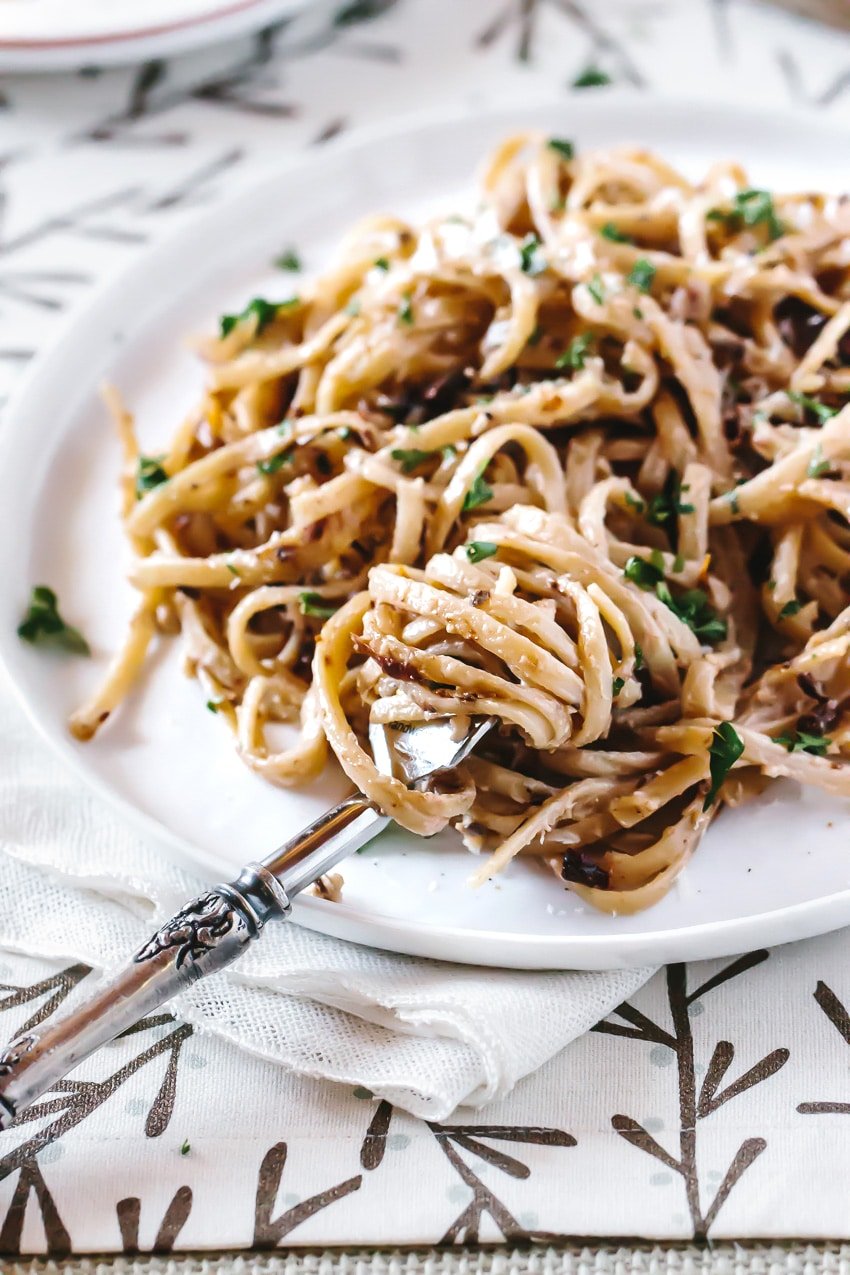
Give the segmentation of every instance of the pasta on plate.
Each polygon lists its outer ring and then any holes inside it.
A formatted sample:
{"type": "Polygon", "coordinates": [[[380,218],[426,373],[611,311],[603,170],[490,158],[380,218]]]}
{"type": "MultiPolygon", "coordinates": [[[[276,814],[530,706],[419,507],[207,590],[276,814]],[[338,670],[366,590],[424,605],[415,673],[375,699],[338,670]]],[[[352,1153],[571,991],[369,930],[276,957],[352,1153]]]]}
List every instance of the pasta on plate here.
{"type": "Polygon", "coordinates": [[[283,302],[255,298],[202,345],[207,386],[162,457],[140,456],[132,418],[110,391],[124,447],[123,510],[140,600],[125,642],[98,693],[72,717],[74,735],[89,739],[129,690],[155,634],[181,631],[188,668],[203,683],[209,706],[232,728],[240,758],[271,784],[305,784],[335,755],[352,781],[404,827],[426,836],[451,823],[481,860],[479,879],[503,869],[517,854],[537,856],[592,905],[619,914],[652,905],[670,888],[722,803],[739,803],[779,776],[850,794],[850,598],[850,202],[820,193],[776,194],[753,188],[735,164],[718,164],[696,185],[656,156],[636,148],[580,153],[564,138],[510,136],[483,167],[477,205],[419,226],[376,215],[351,231],[333,267],[283,302]],[[461,770],[415,790],[377,771],[366,741],[370,719],[404,732],[427,720],[454,718],[460,734],[480,714],[499,723],[461,770]],[[276,724],[297,724],[296,741],[279,748],[276,724]]]}

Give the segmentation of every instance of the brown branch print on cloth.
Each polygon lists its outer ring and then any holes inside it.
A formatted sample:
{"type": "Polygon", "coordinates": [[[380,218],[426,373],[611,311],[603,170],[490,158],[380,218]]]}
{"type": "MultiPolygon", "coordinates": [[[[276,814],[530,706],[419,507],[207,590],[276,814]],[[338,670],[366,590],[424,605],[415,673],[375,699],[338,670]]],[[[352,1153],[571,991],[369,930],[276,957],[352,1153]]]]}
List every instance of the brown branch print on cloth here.
{"type": "MultiPolygon", "coordinates": [[[[546,1232],[526,1230],[504,1204],[481,1179],[459,1153],[459,1147],[514,1179],[528,1179],[531,1169],[521,1160],[487,1144],[491,1140],[519,1144],[571,1147],[576,1145],[576,1138],[562,1130],[532,1126],[471,1125],[450,1125],[427,1122],[427,1126],[437,1140],[437,1144],[462,1181],[472,1192],[472,1198],[446,1231],[439,1244],[466,1244],[479,1242],[482,1217],[489,1214],[505,1239],[518,1240],[551,1240],[559,1237],[546,1232]]],[[[383,1160],[393,1109],[388,1101],[380,1100],[361,1145],[361,1166],[368,1171],[378,1168],[383,1160]]]]}
{"type": "MultiPolygon", "coordinates": [[[[191,1188],[184,1184],[175,1193],[166,1210],[150,1251],[154,1254],[171,1253],[178,1237],[190,1214],[193,1198],[191,1188]]],[[[116,1211],[122,1242],[122,1252],[129,1256],[136,1256],[142,1251],[139,1246],[139,1230],[141,1214],[141,1200],[136,1197],[130,1197],[117,1202],[116,1211]]]]}
{"type": "Polygon", "coordinates": [[[255,1205],[254,1248],[264,1250],[273,1249],[300,1224],[321,1210],[359,1189],[362,1183],[362,1175],[357,1175],[344,1181],[297,1204],[274,1218],[273,1212],[287,1160],[288,1148],[284,1141],[271,1146],[264,1157],[259,1171],[255,1205]]]}
{"type": "MultiPolygon", "coordinates": [[[[823,981],[819,981],[814,994],[814,998],[829,1020],[845,1041],[850,1045],[850,1014],[832,990],[823,981]]],[[[850,1102],[838,1101],[822,1101],[818,1102],[802,1102],[796,1107],[799,1114],[850,1114],[850,1102]]]]}
{"type": "Polygon", "coordinates": [[[20,1256],[23,1227],[30,1195],[34,1196],[41,1219],[45,1237],[47,1257],[62,1258],[69,1256],[72,1251],[70,1235],[59,1214],[57,1206],[48,1188],[37,1160],[33,1156],[24,1163],[8,1210],[0,1232],[0,1253],[4,1256],[20,1256]]]}
{"type": "MultiPolygon", "coordinates": [[[[609,69],[598,83],[622,82],[637,87],[645,87],[646,81],[624,41],[618,39],[598,20],[604,6],[575,0],[548,0],[549,5],[569,24],[570,31],[564,30],[565,47],[572,49],[580,46],[576,36],[584,38],[584,66],[597,68],[603,64],[609,69]]],[[[479,34],[476,41],[479,48],[489,48],[512,28],[516,30],[515,56],[519,62],[533,62],[539,15],[546,0],[508,0],[479,34]]]]}
{"type": "MultiPolygon", "coordinates": [[[[86,1081],[67,1078],[60,1082],[52,1093],[19,1114],[13,1123],[13,1128],[39,1121],[49,1114],[57,1117],[36,1134],[0,1158],[0,1182],[17,1169],[22,1168],[42,1150],[79,1124],[110,1098],[127,1080],[148,1063],[165,1054],[168,1059],[163,1079],[148,1111],[144,1128],[147,1137],[159,1137],[167,1127],[174,1109],[178,1061],[183,1047],[194,1031],[189,1024],[180,1024],[172,1031],[142,1050],[103,1081],[86,1081]]],[[[140,1021],[117,1038],[123,1039],[174,1023],[173,1015],[163,1013],[140,1021]]],[[[29,1026],[43,1019],[30,1019],[29,1026]]]]}
{"type": "Polygon", "coordinates": [[[789,1051],[783,1048],[775,1049],[723,1088],[725,1078],[735,1056],[732,1042],[718,1041],[698,1092],[696,1084],[695,1053],[690,1011],[696,1000],[767,959],[767,951],[758,951],[740,958],[688,993],[686,967],[678,963],[667,968],[667,991],[673,1030],[668,1032],[626,1003],[614,1012],[629,1025],[603,1022],[592,1030],[605,1034],[621,1036],[666,1047],[675,1053],[679,1094],[680,1136],[678,1155],[667,1150],[637,1121],[623,1113],[612,1117],[613,1128],[628,1143],[656,1159],[683,1179],[695,1240],[705,1239],[719,1212],[740,1178],[767,1146],[762,1137],[746,1138],[736,1153],[708,1208],[702,1211],[697,1162],[697,1125],[733,1098],[774,1075],[788,1061],[789,1051]]]}

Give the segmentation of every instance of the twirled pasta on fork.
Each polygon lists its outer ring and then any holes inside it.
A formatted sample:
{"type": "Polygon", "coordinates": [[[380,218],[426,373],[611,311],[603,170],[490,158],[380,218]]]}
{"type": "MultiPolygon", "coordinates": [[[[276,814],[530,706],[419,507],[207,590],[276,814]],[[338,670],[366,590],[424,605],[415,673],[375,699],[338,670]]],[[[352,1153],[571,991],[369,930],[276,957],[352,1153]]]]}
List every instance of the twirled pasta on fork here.
{"type": "Polygon", "coordinates": [[[503,869],[517,854],[537,856],[594,906],[620,913],[651,905],[669,889],[721,804],[740,802],[779,775],[850,794],[850,406],[850,204],[840,197],[754,190],[736,165],[717,165],[696,185],[642,149],[581,153],[564,139],[522,135],[507,139],[484,168],[474,210],[413,227],[390,217],[371,217],[345,240],[335,266],[283,302],[255,298],[202,345],[208,384],[162,457],[141,456],[131,416],[109,392],[124,444],[123,505],[141,603],[101,690],[71,720],[75,736],[89,739],[129,691],[155,634],[181,631],[189,670],[204,684],[208,706],[233,728],[240,757],[262,777],[278,785],[308,783],[334,754],[352,781],[409,830],[427,835],[451,823],[481,859],[479,880],[503,869]],[[416,790],[378,772],[366,742],[370,720],[404,731],[431,720],[454,718],[459,733],[480,714],[499,723],[461,770],[416,790]],[[297,725],[296,741],[277,752],[270,729],[279,722],[297,725]]]}

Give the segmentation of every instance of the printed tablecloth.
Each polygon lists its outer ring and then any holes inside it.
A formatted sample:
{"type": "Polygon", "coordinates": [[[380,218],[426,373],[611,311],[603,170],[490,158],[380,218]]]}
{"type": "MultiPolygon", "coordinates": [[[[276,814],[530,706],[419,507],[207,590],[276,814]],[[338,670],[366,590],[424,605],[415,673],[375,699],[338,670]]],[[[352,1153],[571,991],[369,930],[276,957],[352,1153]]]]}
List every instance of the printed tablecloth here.
{"type": "MultiPolygon", "coordinates": [[[[245,1055],[163,1014],[146,1020],[76,1073],[0,1138],[0,1253],[160,1252],[251,1247],[545,1241],[570,1236],[721,1237],[850,1237],[847,1180],[850,1169],[850,939],[840,934],[777,951],[663,971],[597,1028],[520,1084],[509,1099],[441,1123],[417,1120],[364,1091],[304,1079],[245,1055]]],[[[312,7],[306,16],[196,57],[106,73],[94,67],[51,79],[8,78],[0,86],[0,176],[4,206],[0,250],[0,388],[4,394],[74,306],[150,242],[294,148],[317,145],[365,123],[438,105],[474,107],[526,94],[604,93],[609,82],[645,92],[813,106],[850,123],[850,37],[744,0],[356,0],[312,7]]],[[[0,1037],[48,1018],[87,975],[85,966],[52,967],[21,952],[1,952],[0,1037]]]]}

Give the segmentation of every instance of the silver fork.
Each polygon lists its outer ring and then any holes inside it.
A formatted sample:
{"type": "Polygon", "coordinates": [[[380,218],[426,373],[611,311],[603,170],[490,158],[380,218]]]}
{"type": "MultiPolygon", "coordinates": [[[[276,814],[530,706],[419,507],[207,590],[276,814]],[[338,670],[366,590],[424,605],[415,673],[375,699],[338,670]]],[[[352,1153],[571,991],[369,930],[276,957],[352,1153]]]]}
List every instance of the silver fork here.
{"type": "MultiPolygon", "coordinates": [[[[360,793],[343,801],[262,861],[248,864],[233,882],[215,887],[185,905],[137,951],[125,967],[87,1000],[63,1016],[14,1039],[0,1055],[0,1128],[7,1128],[17,1114],[50,1089],[87,1057],[197,980],[229,966],[262,931],[267,921],[289,918],[292,898],[382,831],[392,821],[360,793]]],[[[438,772],[456,768],[493,725],[493,718],[473,718],[465,735],[454,739],[452,722],[446,719],[401,733],[375,724],[370,729],[370,742],[377,767],[412,786],[438,772]]]]}

